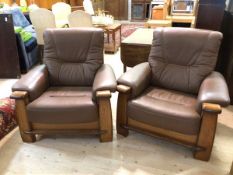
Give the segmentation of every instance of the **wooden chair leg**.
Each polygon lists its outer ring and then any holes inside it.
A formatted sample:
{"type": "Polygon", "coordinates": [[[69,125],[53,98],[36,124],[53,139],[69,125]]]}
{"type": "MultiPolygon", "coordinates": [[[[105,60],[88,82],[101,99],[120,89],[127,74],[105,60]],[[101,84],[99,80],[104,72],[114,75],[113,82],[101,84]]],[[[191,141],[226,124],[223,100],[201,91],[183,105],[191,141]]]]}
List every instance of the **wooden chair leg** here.
{"type": "Polygon", "coordinates": [[[44,48],[44,45],[40,45],[38,46],[39,50],[38,48],[39,52],[39,63],[42,64],[43,64],[44,48]]]}
{"type": "Polygon", "coordinates": [[[118,84],[117,89],[119,92],[117,104],[117,133],[126,137],[128,136],[129,131],[123,126],[127,126],[127,114],[126,116],[127,106],[128,99],[129,97],[130,87],[128,87],[123,85],[119,85],[118,84]]]}
{"type": "MultiPolygon", "coordinates": [[[[16,102],[16,115],[18,123],[21,136],[23,142],[30,142],[28,143],[35,142],[36,140],[36,138],[34,134],[26,134],[26,132],[30,132],[31,130],[31,126],[27,116],[26,109],[26,104],[28,103],[28,99],[26,94],[24,94],[25,98],[15,98],[16,102]]],[[[13,92],[13,98],[16,97],[17,93],[21,94],[20,95],[27,92],[23,92],[15,91],[17,92],[13,92]]]]}
{"type": "Polygon", "coordinates": [[[107,142],[112,141],[113,137],[113,132],[112,119],[112,115],[110,99],[111,95],[110,91],[101,91],[97,92],[97,93],[99,108],[99,115],[100,131],[104,133],[101,133],[100,136],[100,141],[103,142],[107,142]]]}
{"type": "Polygon", "coordinates": [[[200,130],[197,142],[197,146],[200,147],[204,148],[203,150],[197,151],[194,153],[194,158],[205,161],[208,161],[210,158],[214,141],[217,123],[217,118],[219,113],[221,113],[221,108],[219,105],[209,104],[205,103],[203,106],[202,119],[200,130]]]}
{"type": "Polygon", "coordinates": [[[232,163],[230,173],[230,175],[233,175],[233,161],[232,163]]]}

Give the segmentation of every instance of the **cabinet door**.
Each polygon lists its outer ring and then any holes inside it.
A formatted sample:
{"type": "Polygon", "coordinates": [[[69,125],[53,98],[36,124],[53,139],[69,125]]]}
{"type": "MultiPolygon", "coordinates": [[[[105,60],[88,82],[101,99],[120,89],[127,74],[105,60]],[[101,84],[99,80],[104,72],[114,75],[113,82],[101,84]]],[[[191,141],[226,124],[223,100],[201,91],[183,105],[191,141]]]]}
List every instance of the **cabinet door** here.
{"type": "Polygon", "coordinates": [[[196,28],[207,29],[211,30],[215,30],[219,31],[220,29],[224,13],[225,5],[225,0],[201,0],[199,1],[197,17],[196,22],[196,28]]]}
{"type": "Polygon", "coordinates": [[[144,18],[144,12],[145,8],[144,3],[133,3],[131,9],[132,9],[131,14],[131,18],[134,20],[143,20],[144,18]]]}
{"type": "Polygon", "coordinates": [[[19,60],[16,42],[16,37],[14,31],[12,16],[8,14],[0,14],[0,61],[0,78],[16,78],[20,77],[20,71],[19,60]]]}

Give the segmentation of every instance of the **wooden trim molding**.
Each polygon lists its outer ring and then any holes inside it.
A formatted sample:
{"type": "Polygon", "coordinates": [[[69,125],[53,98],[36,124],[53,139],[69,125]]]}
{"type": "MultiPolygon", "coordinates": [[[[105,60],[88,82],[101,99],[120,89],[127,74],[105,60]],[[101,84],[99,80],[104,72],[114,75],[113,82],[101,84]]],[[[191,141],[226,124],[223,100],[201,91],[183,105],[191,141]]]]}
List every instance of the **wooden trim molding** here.
{"type": "Polygon", "coordinates": [[[128,126],[131,127],[144,131],[149,132],[155,135],[155,136],[166,137],[169,139],[173,140],[173,141],[182,143],[187,144],[193,146],[195,146],[197,141],[197,135],[189,135],[183,134],[173,131],[165,129],[160,128],[143,123],[130,118],[128,118],[128,126]]]}
{"type": "Polygon", "coordinates": [[[37,123],[32,123],[32,126],[33,130],[69,130],[67,129],[71,130],[80,129],[80,130],[85,129],[91,129],[89,130],[94,129],[99,129],[99,123],[97,120],[96,122],[84,123],[67,124],[53,124],[37,123]]]}

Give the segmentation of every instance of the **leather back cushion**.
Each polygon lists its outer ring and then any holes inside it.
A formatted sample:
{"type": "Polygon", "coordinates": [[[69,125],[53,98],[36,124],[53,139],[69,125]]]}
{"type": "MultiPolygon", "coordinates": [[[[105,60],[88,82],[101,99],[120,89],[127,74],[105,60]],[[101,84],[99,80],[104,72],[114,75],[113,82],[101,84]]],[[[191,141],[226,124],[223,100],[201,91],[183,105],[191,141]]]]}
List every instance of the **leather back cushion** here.
{"type": "Polygon", "coordinates": [[[218,52],[222,37],[222,34],[219,32],[203,30],[187,28],[157,28],[154,32],[153,42],[149,58],[149,63],[151,67],[152,71],[152,84],[166,88],[195,94],[198,92],[200,85],[204,78],[212,72],[215,67],[217,59],[218,52]]]}
{"type": "Polygon", "coordinates": [[[44,61],[48,69],[49,73],[50,85],[57,86],[61,85],[64,86],[89,86],[93,84],[95,74],[100,66],[103,64],[103,53],[104,35],[102,29],[88,28],[82,28],[80,29],[74,28],[64,29],[47,29],[44,34],[44,39],[45,43],[44,48],[44,61]]]}

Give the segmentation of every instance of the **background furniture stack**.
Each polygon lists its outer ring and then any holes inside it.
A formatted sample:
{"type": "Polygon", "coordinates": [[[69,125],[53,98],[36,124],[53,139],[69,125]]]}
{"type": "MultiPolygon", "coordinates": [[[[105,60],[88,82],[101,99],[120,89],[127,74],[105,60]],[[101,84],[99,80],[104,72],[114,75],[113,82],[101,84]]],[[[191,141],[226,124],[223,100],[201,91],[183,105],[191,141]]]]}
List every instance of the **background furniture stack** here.
{"type": "Polygon", "coordinates": [[[155,6],[152,8],[152,18],[148,20],[145,24],[145,26],[150,28],[151,26],[152,28],[159,27],[180,26],[186,27],[186,26],[190,27],[194,27],[195,21],[196,10],[198,1],[196,0],[178,1],[180,0],[164,0],[164,4],[163,5],[155,6]]]}

